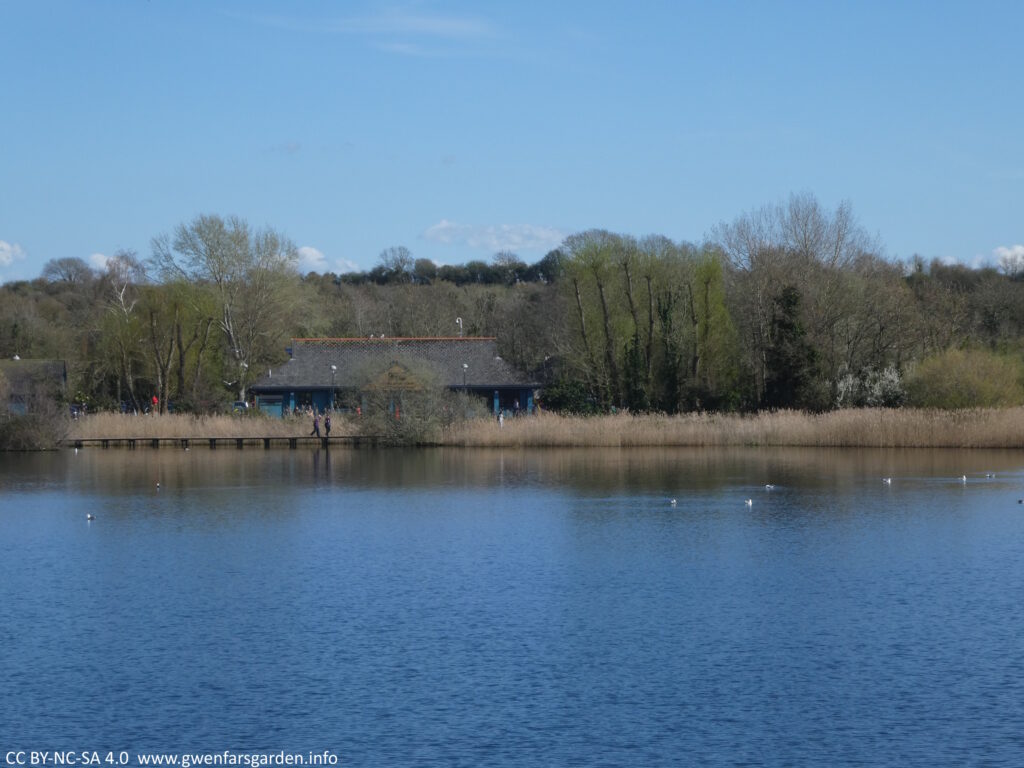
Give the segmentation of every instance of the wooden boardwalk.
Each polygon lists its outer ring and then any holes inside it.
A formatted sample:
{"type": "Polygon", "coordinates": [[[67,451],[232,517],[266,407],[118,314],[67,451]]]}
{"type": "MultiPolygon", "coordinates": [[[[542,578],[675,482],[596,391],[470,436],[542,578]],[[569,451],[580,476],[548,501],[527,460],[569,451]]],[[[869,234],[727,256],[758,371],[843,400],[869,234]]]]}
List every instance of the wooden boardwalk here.
{"type": "Polygon", "coordinates": [[[373,446],[378,444],[380,439],[376,436],[336,435],[331,437],[299,436],[199,437],[122,437],[100,438],[69,438],[60,442],[66,447],[83,448],[87,446],[98,446],[103,448],[122,447],[133,449],[144,446],[156,449],[164,445],[187,449],[193,446],[208,446],[211,450],[223,446],[232,446],[240,450],[247,446],[261,446],[265,449],[286,444],[289,449],[296,449],[300,444],[328,448],[332,445],[363,446],[373,446]]]}

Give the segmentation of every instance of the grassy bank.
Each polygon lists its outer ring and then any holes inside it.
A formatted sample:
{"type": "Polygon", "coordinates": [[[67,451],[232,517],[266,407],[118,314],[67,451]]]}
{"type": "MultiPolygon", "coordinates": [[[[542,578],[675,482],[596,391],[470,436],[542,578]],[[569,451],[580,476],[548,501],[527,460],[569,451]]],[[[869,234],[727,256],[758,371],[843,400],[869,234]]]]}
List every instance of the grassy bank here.
{"type": "Polygon", "coordinates": [[[947,411],[903,409],[852,409],[816,414],[789,411],[745,416],[731,414],[643,415],[633,416],[625,414],[600,417],[568,417],[546,414],[536,417],[507,420],[501,428],[493,419],[459,424],[445,432],[442,442],[446,445],[471,447],[588,446],[601,447],[688,446],[748,446],[1016,448],[1024,447],[1024,408],[947,411]]]}

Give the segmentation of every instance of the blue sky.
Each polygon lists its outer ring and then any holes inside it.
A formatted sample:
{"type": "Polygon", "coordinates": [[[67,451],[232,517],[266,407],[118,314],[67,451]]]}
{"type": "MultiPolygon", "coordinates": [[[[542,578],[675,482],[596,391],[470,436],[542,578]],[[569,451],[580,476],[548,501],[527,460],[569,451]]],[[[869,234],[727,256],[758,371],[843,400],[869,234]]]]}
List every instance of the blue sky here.
{"type": "Polygon", "coordinates": [[[828,209],[848,199],[860,222],[896,260],[914,255],[979,264],[1024,249],[1024,70],[1018,48],[1024,2],[856,2],[343,2],[0,1],[0,281],[35,277],[51,258],[79,257],[97,265],[120,248],[150,256],[150,240],[201,213],[232,214],[285,233],[302,249],[303,267],[325,272],[373,268],[382,249],[399,244],[441,264],[486,259],[506,248],[532,263],[569,234],[591,227],[698,242],[717,224],[800,191],[814,194],[828,209]]]}

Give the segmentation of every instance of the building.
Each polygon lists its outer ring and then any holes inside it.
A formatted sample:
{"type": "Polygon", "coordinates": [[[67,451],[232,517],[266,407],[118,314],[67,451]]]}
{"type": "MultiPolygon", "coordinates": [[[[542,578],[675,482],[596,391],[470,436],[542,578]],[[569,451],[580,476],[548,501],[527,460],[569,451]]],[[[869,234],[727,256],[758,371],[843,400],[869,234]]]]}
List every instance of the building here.
{"type": "Polygon", "coordinates": [[[432,337],[428,338],[371,338],[293,339],[289,352],[290,358],[283,366],[271,370],[248,389],[254,405],[267,414],[279,415],[307,408],[353,410],[365,407],[368,393],[390,392],[394,408],[402,393],[434,386],[475,395],[485,399],[492,412],[533,412],[534,393],[539,385],[498,356],[495,338],[432,337]]]}
{"type": "Polygon", "coordinates": [[[65,362],[60,360],[47,360],[21,359],[17,357],[10,360],[0,360],[0,406],[8,413],[15,416],[25,415],[35,411],[44,403],[51,403],[61,400],[65,394],[67,379],[67,370],[65,362]]]}

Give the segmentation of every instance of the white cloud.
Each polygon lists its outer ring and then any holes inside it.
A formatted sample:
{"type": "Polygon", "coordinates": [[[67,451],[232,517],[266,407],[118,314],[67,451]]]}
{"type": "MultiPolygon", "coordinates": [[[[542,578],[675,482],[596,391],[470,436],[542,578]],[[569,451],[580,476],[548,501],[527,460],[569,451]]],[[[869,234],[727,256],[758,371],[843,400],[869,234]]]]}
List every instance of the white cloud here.
{"type": "Polygon", "coordinates": [[[523,250],[549,250],[557,247],[565,239],[565,234],[554,228],[527,224],[511,225],[507,224],[478,226],[463,224],[443,219],[423,232],[424,239],[446,245],[465,245],[470,247],[494,252],[506,250],[516,251],[523,250]]]}
{"type": "Polygon", "coordinates": [[[1024,259],[1024,245],[1020,244],[1009,246],[1001,246],[994,249],[993,254],[999,259],[1007,258],[1012,259],[1024,259]]]}
{"type": "Polygon", "coordinates": [[[966,267],[970,269],[976,270],[993,266],[993,261],[991,257],[983,254],[976,254],[970,257],[959,257],[946,255],[937,257],[937,261],[946,266],[957,266],[966,267]]]}
{"type": "Polygon", "coordinates": [[[101,253],[92,253],[88,259],[88,263],[94,268],[100,270],[105,270],[109,259],[109,257],[101,253]]]}
{"type": "Polygon", "coordinates": [[[25,253],[19,244],[0,240],[0,267],[10,266],[15,260],[21,260],[25,258],[25,253]]]}
{"type": "Polygon", "coordinates": [[[298,267],[301,273],[317,272],[321,274],[331,272],[342,273],[359,271],[359,267],[353,261],[343,258],[337,258],[331,263],[319,249],[311,246],[303,246],[298,248],[298,267]]]}
{"type": "Polygon", "coordinates": [[[1024,272],[1024,245],[1020,244],[1016,244],[1011,246],[1000,246],[994,249],[993,253],[997,260],[999,265],[1007,275],[1017,276],[1024,272]]]}
{"type": "Polygon", "coordinates": [[[312,271],[317,272],[322,272],[327,271],[326,266],[326,259],[323,253],[314,247],[307,246],[303,246],[298,248],[299,259],[298,264],[300,271],[304,273],[312,271]]]}

